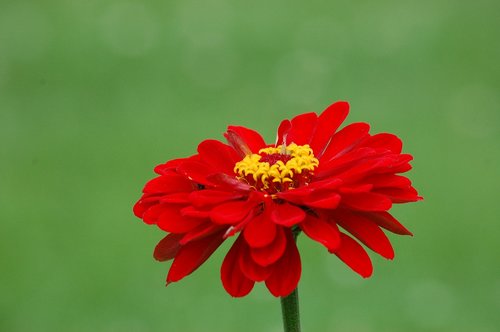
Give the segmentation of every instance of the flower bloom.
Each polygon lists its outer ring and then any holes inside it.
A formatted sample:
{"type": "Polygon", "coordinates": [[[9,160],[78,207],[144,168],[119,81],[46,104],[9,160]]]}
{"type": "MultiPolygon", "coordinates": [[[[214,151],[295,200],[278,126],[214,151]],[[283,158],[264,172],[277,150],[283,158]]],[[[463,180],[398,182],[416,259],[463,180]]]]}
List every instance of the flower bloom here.
{"type": "Polygon", "coordinates": [[[230,295],[240,297],[249,293],[256,282],[264,282],[273,296],[286,296],[296,288],[301,274],[301,262],[294,236],[301,232],[325,247],[361,276],[369,277],[373,270],[370,258],[361,243],[383,257],[391,260],[395,253],[383,229],[401,235],[412,234],[388,212],[393,204],[417,201],[421,199],[408,178],[398,175],[411,169],[412,155],[402,153],[402,141],[394,135],[386,133],[371,135],[367,123],[354,123],[337,130],[348,115],[349,105],[345,102],[336,102],[319,115],[312,113],[302,114],[279,124],[276,144],[268,145],[257,131],[238,126],[229,126],[225,134],[228,144],[215,140],[204,140],[198,147],[198,153],[190,157],[172,160],[157,166],[154,171],[159,175],[144,186],[142,198],[134,205],[134,214],[148,224],[155,224],[168,234],[155,246],[154,257],[161,262],[173,259],[167,278],[167,284],[178,281],[194,271],[229,237],[237,237],[222,263],[221,276],[223,286],[230,295]]]}

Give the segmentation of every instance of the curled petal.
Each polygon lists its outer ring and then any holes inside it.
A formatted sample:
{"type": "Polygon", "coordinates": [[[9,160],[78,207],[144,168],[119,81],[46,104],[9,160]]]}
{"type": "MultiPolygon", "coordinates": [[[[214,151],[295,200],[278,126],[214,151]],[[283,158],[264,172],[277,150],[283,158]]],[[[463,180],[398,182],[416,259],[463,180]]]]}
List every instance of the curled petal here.
{"type": "Polygon", "coordinates": [[[342,195],[342,204],[354,209],[364,211],[384,211],[389,210],[392,206],[392,201],[388,197],[384,195],[371,192],[361,192],[363,193],[347,194],[342,195]]]}
{"type": "Polygon", "coordinates": [[[184,205],[189,203],[188,196],[189,198],[189,193],[187,192],[181,192],[179,193],[169,194],[162,196],[161,200],[159,201],[163,203],[180,204],[184,204],[184,205]]]}
{"type": "Polygon", "coordinates": [[[217,224],[229,224],[233,225],[238,223],[244,219],[250,212],[255,206],[255,204],[252,204],[247,201],[235,201],[216,206],[210,213],[210,217],[213,222],[217,224]]]}
{"type": "Polygon", "coordinates": [[[291,121],[291,126],[287,139],[287,144],[295,143],[299,145],[309,144],[314,134],[316,127],[318,116],[314,113],[306,113],[294,117],[291,121]]]}
{"type": "Polygon", "coordinates": [[[268,245],[264,247],[260,248],[250,248],[250,253],[254,261],[258,264],[262,266],[268,266],[276,262],[282,256],[285,251],[287,243],[285,232],[282,227],[277,227],[275,240],[268,245]]]}
{"type": "Polygon", "coordinates": [[[300,224],[301,228],[308,237],[320,243],[325,246],[328,250],[332,251],[336,249],[340,244],[340,233],[338,228],[335,223],[331,223],[324,219],[320,217],[316,217],[308,215],[304,222],[300,224]]]}
{"type": "Polygon", "coordinates": [[[314,189],[307,187],[302,187],[296,189],[277,193],[277,195],[280,199],[297,204],[298,205],[305,205],[305,203],[307,199],[314,191],[314,189]]]}
{"type": "Polygon", "coordinates": [[[377,193],[387,196],[392,202],[397,203],[415,202],[423,199],[419,196],[417,192],[413,187],[410,186],[406,188],[384,188],[376,190],[377,193]]]}
{"type": "Polygon", "coordinates": [[[412,156],[408,154],[400,154],[398,155],[391,155],[388,159],[389,162],[386,168],[382,169],[381,169],[379,173],[393,173],[391,174],[403,173],[409,171],[412,167],[409,163],[412,159],[413,161],[413,156],[412,156]]]}
{"type": "Polygon", "coordinates": [[[390,259],[394,259],[394,251],[389,240],[382,230],[372,221],[364,216],[346,211],[342,213],[337,213],[338,217],[334,219],[336,222],[368,247],[385,258],[390,259]]]}
{"type": "Polygon", "coordinates": [[[210,217],[210,211],[208,210],[199,210],[193,206],[189,205],[181,209],[180,210],[181,215],[184,217],[191,217],[196,218],[205,219],[210,217]]]}
{"type": "Polygon", "coordinates": [[[355,183],[363,179],[372,174],[381,173],[386,170],[391,166],[392,160],[389,158],[378,158],[374,159],[368,159],[360,160],[359,162],[352,165],[335,174],[335,176],[340,178],[346,183],[355,183]]]}
{"type": "Polygon", "coordinates": [[[203,208],[212,206],[226,202],[243,198],[244,197],[241,193],[228,191],[214,190],[206,189],[192,192],[189,196],[189,199],[193,206],[199,208],[203,208]]]}
{"type": "Polygon", "coordinates": [[[288,120],[283,120],[280,125],[278,129],[277,137],[276,142],[276,146],[281,145],[283,144],[288,145],[288,139],[287,141],[288,134],[291,128],[291,122],[288,120]]]}
{"type": "Polygon", "coordinates": [[[209,185],[212,183],[206,178],[210,175],[217,171],[205,163],[198,160],[192,160],[190,159],[178,166],[177,171],[181,174],[185,176],[189,179],[199,184],[205,185],[209,185]]]}
{"type": "Polygon", "coordinates": [[[320,164],[315,175],[316,179],[322,179],[327,178],[330,176],[337,176],[347,171],[354,165],[355,165],[361,161],[369,159],[376,155],[376,151],[372,149],[368,148],[361,148],[353,151],[344,155],[329,160],[320,162],[320,164]]]}
{"type": "Polygon", "coordinates": [[[341,196],[339,194],[332,192],[328,192],[322,191],[324,192],[319,192],[312,195],[306,201],[308,206],[316,208],[325,209],[335,209],[339,204],[341,200],[341,196]]]}
{"type": "Polygon", "coordinates": [[[174,159],[166,162],[166,163],[158,165],[154,168],[154,172],[160,175],[162,175],[166,174],[170,172],[175,172],[176,168],[181,164],[188,158],[177,158],[179,159],[174,159]]]}
{"type": "Polygon", "coordinates": [[[182,245],[184,245],[192,241],[198,240],[214,234],[214,233],[219,232],[223,229],[221,226],[207,223],[204,223],[193,229],[185,234],[182,238],[179,243],[182,245]]]}
{"type": "Polygon", "coordinates": [[[194,271],[211,256],[211,255],[220,245],[223,241],[222,232],[218,232],[208,237],[196,241],[190,242],[180,248],[177,253],[167,276],[167,283],[175,282],[180,280],[194,271]]]}
{"type": "Polygon", "coordinates": [[[247,192],[251,190],[251,187],[247,184],[240,181],[233,176],[228,175],[223,173],[215,173],[207,176],[207,180],[209,181],[219,189],[223,190],[227,190],[240,191],[247,192]]]}
{"type": "Polygon", "coordinates": [[[273,266],[273,270],[269,277],[266,280],[266,286],[273,295],[277,297],[284,297],[288,295],[296,288],[301,276],[301,263],[300,256],[291,232],[288,229],[286,236],[287,240],[287,244],[285,252],[279,261],[273,266]]]}
{"type": "Polygon", "coordinates": [[[162,204],[156,204],[146,210],[142,216],[143,221],[147,224],[156,224],[160,215],[163,211],[164,207],[162,204]]]}
{"type": "Polygon", "coordinates": [[[221,280],[226,291],[233,297],[242,297],[248,294],[252,289],[255,282],[246,277],[241,270],[239,260],[241,255],[242,239],[240,236],[235,242],[227,254],[221,266],[221,280]]]}
{"type": "Polygon", "coordinates": [[[355,185],[347,186],[339,188],[339,192],[343,194],[351,194],[362,193],[371,191],[372,188],[373,190],[373,185],[369,184],[357,184],[359,185],[355,185]]]}
{"type": "Polygon", "coordinates": [[[334,158],[337,158],[349,152],[368,136],[368,134],[370,127],[367,123],[354,123],[348,125],[339,131],[334,135],[323,156],[321,162],[325,162],[330,160],[334,158]]]}
{"type": "Polygon", "coordinates": [[[397,154],[401,153],[402,149],[402,141],[395,135],[387,133],[379,133],[368,138],[360,145],[375,148],[381,148],[386,149],[392,152],[397,154]]]}
{"type": "Polygon", "coordinates": [[[246,241],[250,246],[255,248],[264,247],[268,245],[275,239],[277,230],[277,225],[270,220],[269,212],[264,212],[254,218],[248,223],[244,229],[243,234],[246,241]]]}
{"type": "Polygon", "coordinates": [[[335,195],[334,191],[342,184],[342,180],[337,178],[332,179],[326,179],[324,180],[311,182],[308,186],[301,187],[296,189],[283,192],[277,193],[277,198],[299,205],[306,205],[313,206],[315,201],[321,201],[324,199],[332,199],[332,204],[328,204],[332,209],[333,202],[337,199],[333,198],[329,198],[326,196],[335,195]]]}
{"type": "Polygon", "coordinates": [[[345,119],[349,112],[349,104],[344,101],[340,101],[334,103],[322,112],[318,118],[315,134],[310,145],[318,159],[321,159],[325,150],[330,142],[335,132],[345,119]]]}
{"type": "Polygon", "coordinates": [[[174,258],[178,251],[179,251],[180,247],[179,241],[185,234],[177,234],[171,233],[165,237],[156,245],[153,256],[156,260],[161,261],[167,261],[174,258]]]}
{"type": "Polygon", "coordinates": [[[257,282],[264,281],[271,274],[273,270],[273,266],[262,266],[254,262],[253,258],[251,257],[250,252],[248,247],[242,245],[243,249],[241,249],[240,254],[239,265],[241,270],[246,277],[251,280],[257,282]]]}
{"type": "Polygon", "coordinates": [[[236,162],[240,160],[239,156],[235,150],[227,145],[220,142],[216,140],[206,140],[199,144],[198,149],[199,154],[202,161],[209,165],[214,169],[229,175],[233,175],[234,173],[233,169],[236,162]]]}
{"type": "Polygon", "coordinates": [[[229,126],[226,134],[224,135],[228,141],[231,146],[239,153],[241,157],[253,153],[257,153],[262,148],[266,146],[265,142],[261,135],[257,132],[253,130],[244,127],[238,126],[229,126]]]}
{"type": "Polygon", "coordinates": [[[360,275],[365,278],[370,277],[373,271],[373,267],[370,259],[368,255],[361,245],[347,235],[341,232],[341,244],[333,253],[338,257],[353,270],[360,275]]]}
{"type": "Polygon", "coordinates": [[[291,204],[286,203],[282,204],[273,204],[271,215],[271,219],[274,223],[285,226],[291,227],[303,221],[306,215],[304,211],[300,208],[291,204]]]}
{"type": "Polygon", "coordinates": [[[157,204],[160,197],[156,196],[157,195],[152,196],[148,194],[144,194],[138,202],[137,201],[133,208],[134,215],[140,218],[143,218],[144,213],[153,206],[157,204]]]}
{"type": "Polygon", "coordinates": [[[175,174],[170,174],[157,177],[149,181],[145,186],[143,190],[144,193],[161,194],[166,194],[178,192],[188,192],[194,190],[194,186],[193,183],[183,176],[175,174]]]}
{"type": "Polygon", "coordinates": [[[388,212],[363,212],[362,215],[371,220],[380,226],[388,230],[393,233],[403,235],[408,235],[412,236],[413,234],[407,229],[396,219],[388,212]]]}
{"type": "Polygon", "coordinates": [[[185,233],[195,228],[201,224],[206,222],[202,219],[190,217],[182,216],[179,206],[168,206],[163,209],[162,212],[158,218],[158,227],[165,231],[175,233],[185,233]]]}
{"type": "Polygon", "coordinates": [[[392,174],[377,174],[370,177],[366,178],[365,182],[373,184],[374,188],[386,188],[390,187],[405,188],[411,185],[411,181],[406,177],[398,175],[392,174]]]}

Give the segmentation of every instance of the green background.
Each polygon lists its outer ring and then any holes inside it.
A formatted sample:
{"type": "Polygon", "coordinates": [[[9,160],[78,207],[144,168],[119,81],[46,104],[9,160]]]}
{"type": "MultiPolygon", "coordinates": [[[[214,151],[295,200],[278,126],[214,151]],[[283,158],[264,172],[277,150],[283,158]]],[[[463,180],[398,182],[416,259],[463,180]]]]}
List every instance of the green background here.
{"type": "Polygon", "coordinates": [[[415,156],[410,176],[425,201],[394,208],[396,216],[416,234],[413,238],[390,236],[396,250],[396,261],[388,262],[372,254],[375,270],[373,278],[363,281],[318,244],[304,237],[299,240],[304,270],[300,284],[303,331],[462,331],[491,332],[500,326],[499,164],[500,132],[500,2],[496,1],[192,1],[111,1],[95,0],[41,1],[0,1],[0,331],[12,332],[49,331],[253,331],[276,332],[282,330],[279,302],[260,284],[244,299],[232,299],[220,285],[219,268],[230,240],[198,271],[175,285],[163,287],[169,264],[154,262],[151,252],[163,232],[145,225],[130,212],[145,182],[153,176],[152,167],[167,160],[192,154],[202,139],[221,138],[227,124],[238,124],[259,130],[271,143],[280,120],[304,112],[321,111],[334,100],[349,100],[352,110],[347,122],[368,121],[375,132],[389,131],[403,138],[405,150],[415,156]]]}

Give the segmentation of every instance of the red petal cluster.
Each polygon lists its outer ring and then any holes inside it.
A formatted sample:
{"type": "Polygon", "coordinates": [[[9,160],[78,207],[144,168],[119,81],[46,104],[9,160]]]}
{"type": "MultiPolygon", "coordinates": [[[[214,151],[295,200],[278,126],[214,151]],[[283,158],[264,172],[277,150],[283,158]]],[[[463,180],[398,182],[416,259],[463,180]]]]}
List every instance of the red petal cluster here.
{"type": "Polygon", "coordinates": [[[192,273],[217,249],[227,237],[238,236],[222,263],[221,277],[224,287],[231,296],[240,297],[249,293],[256,282],[264,282],[273,296],[286,296],[296,288],[301,274],[301,262],[294,238],[294,233],[302,232],[311,239],[320,243],[361,276],[368,277],[372,274],[372,263],[362,244],[387,259],[394,258],[394,251],[382,228],[395,234],[408,235],[412,234],[388,212],[394,203],[404,203],[421,200],[409,179],[399,174],[409,171],[412,155],[401,153],[402,143],[398,137],[387,133],[371,135],[367,123],[354,123],[337,130],[348,115],[349,105],[345,102],[336,102],[319,115],[312,113],[301,114],[290,120],[284,120],[279,127],[276,146],[283,144],[309,145],[320,163],[307,185],[271,195],[263,191],[258,191],[238,179],[233,166],[247,154],[258,153],[261,148],[269,147],[259,133],[243,127],[230,126],[225,134],[228,144],[213,140],[205,140],[198,147],[198,153],[188,158],[171,160],[154,168],[158,176],[146,184],[141,198],[134,207],[134,214],[148,224],[154,224],[169,234],[155,247],[154,256],[159,261],[173,260],[167,278],[167,283],[175,282],[192,273]]]}

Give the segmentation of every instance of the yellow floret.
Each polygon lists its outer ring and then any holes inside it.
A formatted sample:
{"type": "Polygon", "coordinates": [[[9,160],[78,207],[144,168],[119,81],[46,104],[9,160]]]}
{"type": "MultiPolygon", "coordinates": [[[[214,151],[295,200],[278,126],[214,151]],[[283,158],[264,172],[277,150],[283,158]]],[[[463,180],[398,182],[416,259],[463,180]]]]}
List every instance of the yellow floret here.
{"type": "Polygon", "coordinates": [[[313,152],[309,145],[297,145],[293,143],[287,146],[270,147],[261,149],[258,154],[254,154],[248,155],[242,160],[235,165],[234,170],[242,179],[246,179],[250,174],[255,182],[261,182],[264,189],[269,188],[269,183],[282,183],[293,182],[294,174],[301,174],[305,170],[311,172],[319,165],[319,161],[315,157],[313,152]],[[268,162],[261,162],[261,154],[265,154],[269,155],[278,154],[284,154],[292,157],[285,163],[280,160],[271,166],[268,162]]]}

